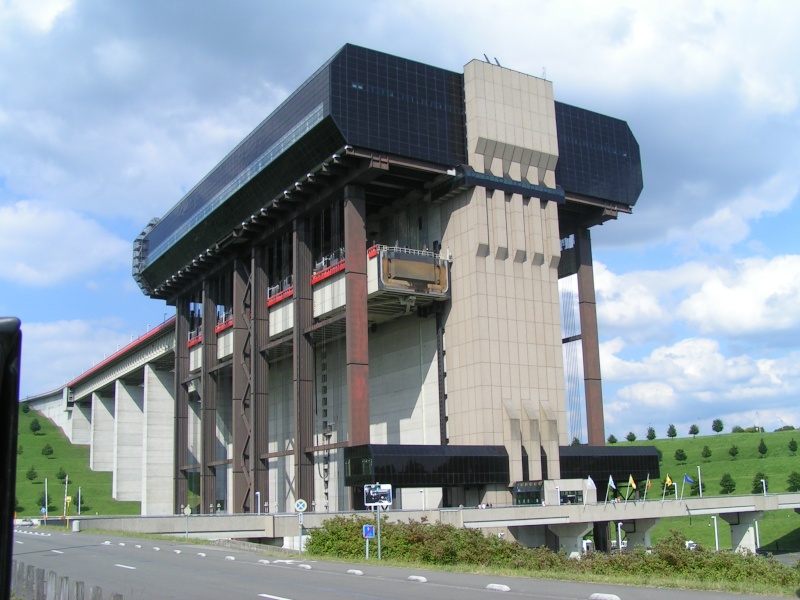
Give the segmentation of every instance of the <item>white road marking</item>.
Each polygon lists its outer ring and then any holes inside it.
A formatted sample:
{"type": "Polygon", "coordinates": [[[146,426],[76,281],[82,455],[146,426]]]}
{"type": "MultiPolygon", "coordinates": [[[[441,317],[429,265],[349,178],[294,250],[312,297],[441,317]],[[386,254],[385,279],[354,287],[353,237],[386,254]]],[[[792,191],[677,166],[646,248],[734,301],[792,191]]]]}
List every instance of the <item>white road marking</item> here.
{"type": "Polygon", "coordinates": [[[121,568],[132,570],[136,570],[136,567],[122,564],[115,564],[114,566],[121,568]]]}
{"type": "Polygon", "coordinates": [[[363,575],[363,571],[355,569],[349,569],[347,572],[347,574],[355,575],[357,576],[361,576],[363,575]]]}
{"type": "Polygon", "coordinates": [[[266,598],[273,600],[291,600],[291,599],[283,597],[273,595],[265,594],[259,594],[259,597],[266,598]]]}
{"type": "Polygon", "coordinates": [[[230,561],[234,561],[236,560],[234,556],[225,556],[225,560],[230,561]]]}
{"type": "Polygon", "coordinates": [[[24,545],[24,542],[17,540],[15,540],[15,543],[19,544],[24,545]]]}
{"type": "Polygon", "coordinates": [[[54,550],[56,549],[50,551],[53,553],[58,554],[62,554],[65,552],[58,550],[54,550]]]}
{"type": "Polygon", "coordinates": [[[409,579],[407,580],[421,583],[425,583],[429,580],[423,576],[418,576],[412,575],[407,578],[409,579]]]}
{"type": "Polygon", "coordinates": [[[202,552],[198,552],[197,555],[197,556],[202,557],[206,557],[206,554],[202,552]]]}
{"type": "Polygon", "coordinates": [[[510,591],[510,587],[506,585],[502,584],[488,584],[486,587],[487,590],[499,591],[506,592],[510,591]]]}

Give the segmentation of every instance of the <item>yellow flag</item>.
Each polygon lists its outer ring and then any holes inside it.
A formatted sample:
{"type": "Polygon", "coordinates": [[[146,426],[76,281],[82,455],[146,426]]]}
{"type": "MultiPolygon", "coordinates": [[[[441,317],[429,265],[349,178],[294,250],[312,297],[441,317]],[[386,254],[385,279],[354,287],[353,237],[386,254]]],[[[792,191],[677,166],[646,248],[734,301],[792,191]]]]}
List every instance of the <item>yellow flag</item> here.
{"type": "Polygon", "coordinates": [[[673,483],[669,475],[666,476],[665,484],[667,487],[672,486],[673,483]]]}
{"type": "Polygon", "coordinates": [[[629,487],[630,487],[635,490],[637,487],[635,482],[631,474],[630,476],[629,474],[629,487]]]}

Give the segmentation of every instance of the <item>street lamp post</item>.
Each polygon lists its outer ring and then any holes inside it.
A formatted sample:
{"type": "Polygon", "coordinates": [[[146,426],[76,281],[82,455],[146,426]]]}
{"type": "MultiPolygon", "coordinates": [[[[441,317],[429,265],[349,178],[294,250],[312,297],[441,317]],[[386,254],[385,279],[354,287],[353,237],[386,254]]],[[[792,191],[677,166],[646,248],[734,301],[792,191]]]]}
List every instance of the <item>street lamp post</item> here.
{"type": "Polygon", "coordinates": [[[766,496],[767,494],[767,485],[765,479],[761,479],[762,486],[763,490],[763,495],[766,496]]]}
{"type": "Polygon", "coordinates": [[[559,505],[561,504],[560,493],[560,487],[558,486],[554,486],[556,487],[557,503],[559,505]]]}
{"type": "Polygon", "coordinates": [[[256,491],[255,493],[256,501],[257,514],[261,514],[260,496],[260,492],[256,491]]]}
{"type": "Polygon", "coordinates": [[[718,553],[719,549],[719,540],[718,529],[717,516],[712,515],[711,518],[712,519],[714,524],[715,542],[715,548],[718,553]]]}

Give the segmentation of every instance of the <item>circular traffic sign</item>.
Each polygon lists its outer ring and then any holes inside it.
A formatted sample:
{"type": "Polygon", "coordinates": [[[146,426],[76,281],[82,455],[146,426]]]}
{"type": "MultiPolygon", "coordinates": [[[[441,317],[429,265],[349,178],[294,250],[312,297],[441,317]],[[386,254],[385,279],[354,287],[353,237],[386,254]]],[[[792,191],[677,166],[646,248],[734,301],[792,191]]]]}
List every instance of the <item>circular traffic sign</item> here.
{"type": "Polygon", "coordinates": [[[297,512],[302,512],[306,511],[308,506],[305,500],[303,499],[298,499],[295,504],[295,508],[297,512]]]}

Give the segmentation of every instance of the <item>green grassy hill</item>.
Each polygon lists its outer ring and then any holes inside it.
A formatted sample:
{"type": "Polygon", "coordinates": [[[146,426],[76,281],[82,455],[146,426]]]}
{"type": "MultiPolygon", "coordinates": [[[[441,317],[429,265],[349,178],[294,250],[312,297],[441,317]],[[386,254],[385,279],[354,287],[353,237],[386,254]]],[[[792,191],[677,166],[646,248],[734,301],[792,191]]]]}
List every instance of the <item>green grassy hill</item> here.
{"type": "MultiPolygon", "coordinates": [[[[697,482],[699,465],[704,487],[704,496],[723,496],[720,481],[724,474],[730,474],[736,485],[733,495],[753,494],[753,478],[759,472],[764,473],[768,482],[768,493],[786,492],[788,487],[787,479],[793,471],[800,472],[800,454],[789,451],[789,442],[793,439],[800,443],[800,430],[762,433],[715,434],[704,436],[624,442],[618,442],[618,446],[654,446],[662,452],[660,479],[654,482],[648,493],[648,501],[654,499],[661,500],[663,491],[662,482],[668,474],[677,484],[680,495],[685,473],[697,482]],[[686,453],[687,460],[681,463],[675,459],[675,452],[680,449],[686,453]],[[759,454],[758,447],[762,438],[767,448],[765,456],[759,454]],[[734,445],[739,449],[735,459],[729,454],[729,449],[734,445]],[[703,458],[702,453],[706,445],[712,453],[708,458],[703,458]]],[[[762,550],[774,552],[800,551],[800,515],[791,510],[767,512],[759,522],[759,534],[762,550]]],[[[690,538],[712,549],[715,545],[713,523],[710,517],[665,518],[652,532],[653,541],[663,538],[673,529],[680,531],[690,538]]],[[[731,548],[730,534],[727,525],[722,519],[717,519],[721,548],[731,548]]],[[[690,496],[690,486],[687,482],[684,491],[684,497],[690,496]]]]}
{"type": "Polygon", "coordinates": [[[76,516],[79,487],[82,501],[81,514],[119,515],[140,514],[140,502],[118,502],[111,499],[112,477],[111,472],[94,472],[89,469],[89,446],[71,445],[64,433],[50,421],[34,410],[25,413],[21,408],[19,415],[19,427],[18,444],[23,452],[17,454],[16,495],[18,517],[40,517],[40,500],[44,492],[44,482],[46,477],[48,486],[48,513],[52,516],[63,515],[65,484],[57,476],[61,468],[70,477],[66,493],[73,498],[68,514],[76,516]],[[31,431],[30,424],[36,418],[42,428],[36,433],[31,431]],[[53,453],[47,457],[41,452],[47,443],[52,447],[53,453]],[[32,466],[38,477],[29,481],[27,474],[32,466]]]}

